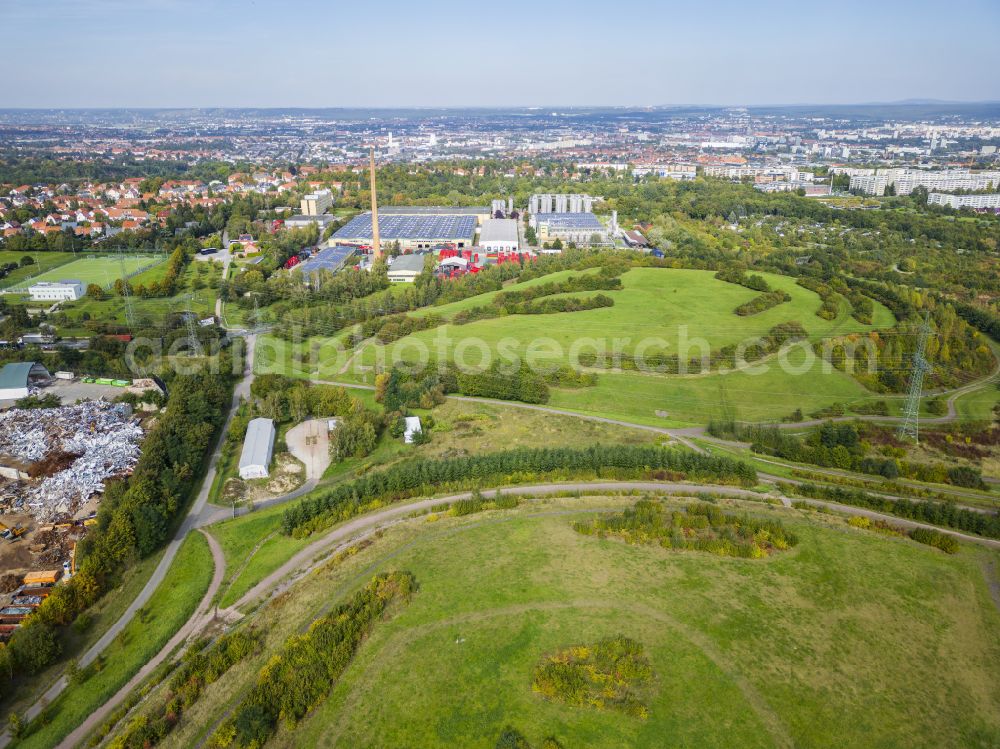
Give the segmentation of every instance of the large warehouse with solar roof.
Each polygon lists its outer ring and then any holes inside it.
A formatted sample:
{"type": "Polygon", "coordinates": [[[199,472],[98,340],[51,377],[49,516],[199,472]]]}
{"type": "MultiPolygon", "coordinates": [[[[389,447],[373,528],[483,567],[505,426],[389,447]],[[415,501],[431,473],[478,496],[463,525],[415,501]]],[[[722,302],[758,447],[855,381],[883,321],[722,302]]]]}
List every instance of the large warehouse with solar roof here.
{"type": "MultiPolygon", "coordinates": [[[[451,214],[443,213],[425,213],[405,214],[392,212],[378,215],[380,239],[384,250],[388,243],[398,242],[402,252],[426,249],[445,243],[452,243],[458,248],[472,247],[474,241],[479,216],[462,213],[451,214]]],[[[369,211],[354,218],[333,235],[332,240],[339,243],[364,245],[372,243],[372,217],[369,211]]]]}

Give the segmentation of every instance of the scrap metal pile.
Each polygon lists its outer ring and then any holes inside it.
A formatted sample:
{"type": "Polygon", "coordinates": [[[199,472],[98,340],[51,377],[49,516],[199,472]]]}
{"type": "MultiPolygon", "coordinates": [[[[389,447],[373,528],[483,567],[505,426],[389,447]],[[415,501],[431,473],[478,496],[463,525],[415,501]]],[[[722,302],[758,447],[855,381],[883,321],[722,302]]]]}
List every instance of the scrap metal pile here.
{"type": "Polygon", "coordinates": [[[0,413],[0,455],[9,456],[30,466],[27,473],[38,480],[18,485],[5,492],[0,502],[16,512],[27,512],[40,521],[47,522],[70,515],[93,494],[104,492],[104,482],[109,478],[129,474],[138,460],[143,432],[127,405],[99,401],[48,409],[13,409],[0,413]]]}

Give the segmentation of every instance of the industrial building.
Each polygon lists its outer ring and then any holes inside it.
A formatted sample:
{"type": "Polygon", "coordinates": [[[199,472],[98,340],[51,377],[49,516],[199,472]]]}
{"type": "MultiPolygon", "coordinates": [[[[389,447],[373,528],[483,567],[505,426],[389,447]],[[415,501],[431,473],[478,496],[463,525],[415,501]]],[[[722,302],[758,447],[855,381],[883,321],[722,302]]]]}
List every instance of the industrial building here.
{"type": "Polygon", "coordinates": [[[317,251],[306,260],[298,264],[295,269],[310,277],[321,270],[336,272],[345,266],[355,252],[355,247],[333,245],[317,251]]]}
{"type": "Polygon", "coordinates": [[[37,383],[47,382],[51,377],[49,372],[45,366],[37,362],[20,362],[5,364],[0,371],[0,400],[12,400],[27,397],[31,386],[37,383]]]}
{"type": "Polygon", "coordinates": [[[275,434],[274,421],[267,418],[255,418],[249,422],[239,464],[239,476],[245,480],[265,478],[269,477],[269,468],[272,457],[275,434]]]}
{"type": "Polygon", "coordinates": [[[439,216],[474,216],[479,222],[491,217],[490,207],[486,206],[378,206],[379,215],[439,216]]]}
{"type": "Polygon", "coordinates": [[[318,215],[296,215],[289,217],[284,220],[284,227],[288,229],[306,228],[312,225],[317,225],[321,232],[330,224],[334,222],[336,218],[329,214],[322,214],[318,215]]]}
{"type": "Polygon", "coordinates": [[[502,254],[516,253],[519,247],[518,232],[518,222],[514,219],[494,219],[486,219],[482,224],[479,242],[479,246],[487,252],[502,254]]]}
{"type": "Polygon", "coordinates": [[[423,272],[426,255],[418,255],[410,254],[408,255],[401,255],[393,259],[388,269],[387,274],[389,281],[393,283],[412,283],[423,272]]]}
{"type": "Polygon", "coordinates": [[[546,193],[544,194],[533,194],[529,201],[529,213],[533,214],[556,213],[591,213],[595,199],[591,196],[584,194],[558,194],[546,193]]]}
{"type": "Polygon", "coordinates": [[[540,242],[550,242],[557,239],[564,243],[570,242],[580,245],[605,244],[609,242],[609,231],[594,214],[588,212],[574,213],[546,213],[532,214],[530,220],[540,242]]]}
{"type": "Polygon", "coordinates": [[[300,202],[300,209],[302,214],[306,216],[318,216],[323,214],[333,205],[333,196],[331,190],[325,189],[308,194],[303,197],[300,202]]]}
{"type": "Polygon", "coordinates": [[[84,293],[83,283],[78,280],[64,280],[57,282],[38,282],[28,288],[31,301],[73,301],[81,298],[84,293]]]}
{"type": "MultiPolygon", "coordinates": [[[[471,247],[474,243],[476,229],[480,216],[472,213],[398,213],[380,207],[378,221],[380,241],[384,249],[387,243],[398,243],[402,253],[426,249],[442,244],[454,244],[457,248],[471,247]]],[[[358,216],[334,233],[332,239],[335,243],[369,245],[373,244],[372,214],[367,212],[358,216]]],[[[488,207],[483,209],[488,216],[488,207]]]]}

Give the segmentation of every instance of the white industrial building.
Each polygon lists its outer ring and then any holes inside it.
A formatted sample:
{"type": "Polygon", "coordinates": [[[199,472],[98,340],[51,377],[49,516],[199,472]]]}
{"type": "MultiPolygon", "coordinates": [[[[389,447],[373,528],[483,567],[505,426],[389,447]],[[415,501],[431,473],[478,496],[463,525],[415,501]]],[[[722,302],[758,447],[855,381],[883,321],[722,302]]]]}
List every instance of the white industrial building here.
{"type": "Polygon", "coordinates": [[[503,254],[516,253],[519,247],[518,236],[518,222],[514,219],[487,219],[482,224],[479,242],[479,246],[488,252],[503,254]]]}
{"type": "Polygon", "coordinates": [[[588,213],[592,211],[595,198],[586,194],[563,194],[545,193],[543,194],[533,194],[529,201],[529,210],[530,214],[547,213],[588,213]]]}
{"type": "Polygon", "coordinates": [[[265,478],[269,477],[269,468],[272,457],[275,434],[274,421],[267,418],[255,418],[249,422],[239,464],[239,476],[245,480],[265,478]]]}
{"type": "Polygon", "coordinates": [[[64,280],[57,282],[38,282],[28,288],[31,301],[73,301],[83,297],[84,289],[82,282],[78,280],[64,280]]]}
{"type": "Polygon", "coordinates": [[[29,395],[31,386],[50,380],[50,374],[46,367],[36,362],[19,362],[5,364],[0,371],[0,401],[21,399],[29,395]]]}
{"type": "Polygon", "coordinates": [[[928,204],[949,206],[956,209],[964,208],[983,209],[1000,209],[1000,193],[955,195],[942,193],[929,193],[928,198],[928,204]]]}
{"type": "Polygon", "coordinates": [[[305,195],[300,202],[301,213],[306,216],[319,216],[326,212],[333,204],[333,196],[331,190],[325,189],[305,195]]]}

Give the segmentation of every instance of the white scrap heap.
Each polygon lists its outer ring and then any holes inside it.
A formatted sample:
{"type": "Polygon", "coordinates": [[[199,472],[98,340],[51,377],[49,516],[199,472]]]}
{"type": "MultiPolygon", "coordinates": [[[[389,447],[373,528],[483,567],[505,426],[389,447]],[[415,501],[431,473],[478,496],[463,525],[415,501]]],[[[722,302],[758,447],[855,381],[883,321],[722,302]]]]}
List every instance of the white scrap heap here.
{"type": "Polygon", "coordinates": [[[54,454],[65,453],[77,456],[68,466],[44,478],[37,485],[26,487],[14,504],[15,509],[24,508],[39,521],[48,522],[73,512],[92,495],[104,491],[104,483],[108,478],[128,474],[138,461],[143,432],[127,405],[99,401],[48,409],[11,409],[0,413],[0,453],[11,456],[25,463],[34,463],[54,454]]]}

